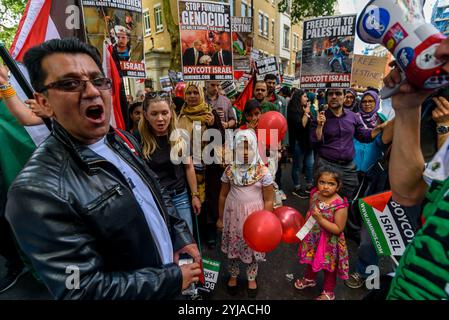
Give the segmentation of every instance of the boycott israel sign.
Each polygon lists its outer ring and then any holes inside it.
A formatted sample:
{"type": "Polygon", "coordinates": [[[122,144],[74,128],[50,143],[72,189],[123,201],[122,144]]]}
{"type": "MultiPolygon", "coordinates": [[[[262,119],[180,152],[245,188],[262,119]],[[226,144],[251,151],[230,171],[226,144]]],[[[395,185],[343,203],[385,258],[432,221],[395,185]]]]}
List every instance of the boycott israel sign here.
{"type": "Polygon", "coordinates": [[[350,87],[351,79],[352,56],[354,47],[356,15],[343,15],[309,19],[304,21],[301,72],[300,82],[302,88],[346,88],[350,87]]]}
{"type": "Polygon", "coordinates": [[[205,283],[204,287],[210,292],[214,290],[217,282],[220,268],[220,262],[205,258],[202,259],[204,273],[205,283]]]}
{"type": "Polygon", "coordinates": [[[232,51],[233,41],[231,35],[231,22],[230,5],[227,3],[203,1],[192,1],[178,0],[179,24],[181,46],[182,66],[183,77],[185,81],[198,80],[233,80],[233,56],[232,51]]]}
{"type": "Polygon", "coordinates": [[[412,225],[409,220],[403,207],[392,200],[392,191],[367,197],[359,200],[359,206],[362,217],[373,242],[376,251],[379,256],[402,256],[407,246],[413,239],[415,235],[412,225]]]}

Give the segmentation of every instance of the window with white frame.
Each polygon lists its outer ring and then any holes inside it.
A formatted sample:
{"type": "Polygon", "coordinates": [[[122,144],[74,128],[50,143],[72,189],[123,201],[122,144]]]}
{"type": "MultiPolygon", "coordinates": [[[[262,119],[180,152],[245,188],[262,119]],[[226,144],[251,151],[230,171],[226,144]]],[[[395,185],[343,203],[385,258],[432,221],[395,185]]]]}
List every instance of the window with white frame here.
{"type": "Polygon", "coordinates": [[[162,9],[160,5],[154,7],[154,12],[156,28],[156,32],[160,32],[163,31],[163,26],[162,13],[162,9]]]}
{"type": "Polygon", "coordinates": [[[264,15],[264,34],[267,38],[269,34],[269,20],[268,15],[264,15]]]}
{"type": "Polygon", "coordinates": [[[247,4],[243,1],[241,3],[241,15],[242,17],[246,17],[248,13],[247,10],[248,12],[247,8],[247,4]]]}
{"type": "Polygon", "coordinates": [[[145,36],[150,35],[151,35],[151,28],[150,19],[150,15],[149,11],[145,11],[143,15],[144,21],[144,32],[145,36]]]}
{"type": "Polygon", "coordinates": [[[299,35],[295,33],[293,33],[293,48],[296,52],[298,50],[299,46],[299,35]]]}
{"type": "Polygon", "coordinates": [[[258,20],[259,34],[263,35],[263,25],[264,17],[263,13],[259,12],[258,16],[258,20]]]}
{"type": "Polygon", "coordinates": [[[290,27],[286,25],[284,25],[283,30],[283,48],[289,49],[290,45],[289,47],[290,30],[290,27]]]}

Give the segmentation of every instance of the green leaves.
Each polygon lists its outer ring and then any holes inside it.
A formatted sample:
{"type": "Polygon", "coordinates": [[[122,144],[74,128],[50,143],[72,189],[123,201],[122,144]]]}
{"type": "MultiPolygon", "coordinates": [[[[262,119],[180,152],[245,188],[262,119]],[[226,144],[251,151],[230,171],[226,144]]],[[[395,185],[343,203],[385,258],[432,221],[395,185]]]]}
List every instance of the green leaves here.
{"type": "Polygon", "coordinates": [[[0,40],[4,43],[6,48],[9,48],[11,44],[15,34],[21,17],[26,5],[27,0],[0,0],[0,40]]]}
{"type": "Polygon", "coordinates": [[[279,12],[286,12],[290,11],[291,18],[293,23],[297,23],[304,18],[308,17],[332,15],[334,12],[334,5],[337,0],[281,0],[278,5],[279,12]],[[291,3],[291,10],[289,7],[289,3],[291,3]]]}

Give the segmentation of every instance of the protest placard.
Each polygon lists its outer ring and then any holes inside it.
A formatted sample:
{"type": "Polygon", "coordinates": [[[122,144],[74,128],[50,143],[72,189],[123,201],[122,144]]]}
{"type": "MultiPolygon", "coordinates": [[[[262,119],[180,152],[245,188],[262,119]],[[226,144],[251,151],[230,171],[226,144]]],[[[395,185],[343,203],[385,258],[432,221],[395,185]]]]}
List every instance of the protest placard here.
{"type": "Polygon", "coordinates": [[[121,76],[137,78],[146,78],[144,55],[143,24],[142,1],[137,1],[118,2],[113,0],[93,1],[82,0],[87,42],[97,48],[102,56],[105,44],[112,45],[112,55],[120,72],[121,76]]]}
{"type": "Polygon", "coordinates": [[[194,80],[233,80],[233,62],[231,29],[232,25],[229,3],[214,2],[206,1],[194,1],[178,0],[179,24],[181,46],[182,66],[183,79],[187,81],[194,80]]]}
{"type": "Polygon", "coordinates": [[[301,72],[300,82],[302,88],[346,88],[350,87],[351,79],[352,53],[353,55],[356,15],[342,15],[340,16],[334,16],[308,19],[304,21],[301,72]]]}
{"type": "Polygon", "coordinates": [[[233,50],[233,54],[234,70],[239,71],[250,72],[251,68],[251,54],[253,46],[252,29],[252,17],[232,17],[232,30],[233,50]]]}
{"type": "Polygon", "coordinates": [[[392,200],[392,191],[367,197],[359,200],[359,207],[362,218],[372,239],[373,244],[376,251],[379,256],[402,256],[407,246],[413,239],[415,235],[413,226],[406,213],[406,209],[392,200]]]}
{"type": "Polygon", "coordinates": [[[173,85],[169,76],[162,76],[164,77],[160,77],[160,81],[161,87],[163,91],[169,92],[173,89],[173,85]]]}
{"type": "Polygon", "coordinates": [[[278,65],[276,57],[270,57],[268,58],[261,59],[255,61],[257,73],[257,78],[263,80],[264,76],[267,74],[272,74],[276,75],[277,78],[279,78],[279,72],[278,65]]]}
{"type": "Polygon", "coordinates": [[[352,72],[351,87],[358,89],[366,89],[367,87],[371,87],[379,89],[383,86],[383,80],[385,69],[387,62],[387,57],[382,57],[361,55],[355,54],[353,59],[352,72]]]}

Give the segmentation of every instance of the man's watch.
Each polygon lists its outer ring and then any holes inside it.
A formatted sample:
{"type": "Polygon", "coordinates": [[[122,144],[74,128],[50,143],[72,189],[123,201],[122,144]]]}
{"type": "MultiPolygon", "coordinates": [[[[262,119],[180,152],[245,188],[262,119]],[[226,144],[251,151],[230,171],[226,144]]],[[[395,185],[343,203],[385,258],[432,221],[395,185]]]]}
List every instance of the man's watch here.
{"type": "Polygon", "coordinates": [[[440,125],[442,126],[437,126],[436,129],[437,134],[442,135],[449,133],[449,126],[445,125],[440,125]]]}

